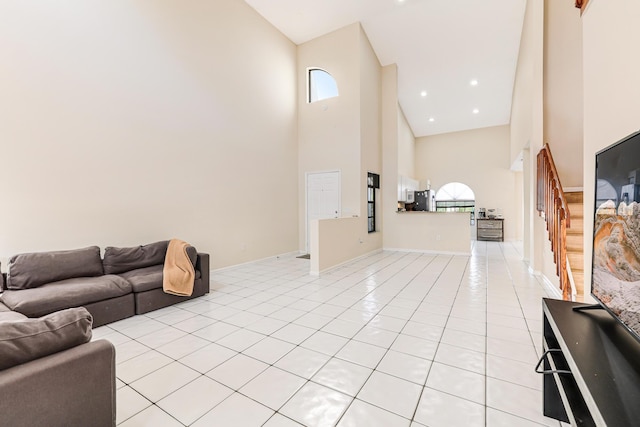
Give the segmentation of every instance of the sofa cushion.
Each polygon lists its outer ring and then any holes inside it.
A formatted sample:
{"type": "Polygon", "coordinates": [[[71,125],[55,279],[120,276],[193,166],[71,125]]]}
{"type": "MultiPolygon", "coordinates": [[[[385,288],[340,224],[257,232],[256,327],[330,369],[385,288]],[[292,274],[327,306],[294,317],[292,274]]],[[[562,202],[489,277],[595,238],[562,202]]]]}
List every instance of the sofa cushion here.
{"type": "Polygon", "coordinates": [[[103,263],[105,274],[117,274],[136,269],[157,265],[163,265],[169,241],[161,241],[145,245],[127,248],[107,247],[104,254],[103,263]]]}
{"type": "Polygon", "coordinates": [[[87,310],[81,307],[59,311],[38,319],[26,319],[0,323],[0,369],[4,369],[42,357],[59,352],[90,341],[92,334],[91,330],[92,318],[87,310]]]}
{"type": "Polygon", "coordinates": [[[122,273],[120,276],[126,279],[132,286],[133,292],[141,292],[162,287],[163,283],[163,265],[156,265],[122,273]]]}
{"type": "Polygon", "coordinates": [[[13,290],[34,288],[49,283],[71,278],[101,276],[103,271],[99,247],[94,246],[85,248],[73,250],[32,253],[15,255],[10,259],[7,280],[7,289],[13,290]]]}
{"type": "Polygon", "coordinates": [[[104,275],[104,276],[68,279],[43,285],[37,288],[18,290],[8,290],[0,295],[0,300],[8,307],[29,317],[37,317],[63,309],[79,306],[125,295],[132,292],[132,286],[124,279],[116,275],[104,275]]]}
{"type": "MultiPolygon", "coordinates": [[[[134,293],[142,292],[163,287],[163,265],[157,265],[155,266],[147,267],[130,271],[120,274],[120,276],[126,279],[132,286],[134,293]]],[[[200,271],[196,270],[195,273],[195,280],[199,279],[201,275],[200,271]]]]}
{"type": "MultiPolygon", "coordinates": [[[[10,311],[4,311],[0,312],[0,323],[18,320],[22,320],[27,318],[27,317],[20,313],[13,311],[8,310],[10,311]]],[[[1,330],[2,326],[0,326],[1,330]]]]}

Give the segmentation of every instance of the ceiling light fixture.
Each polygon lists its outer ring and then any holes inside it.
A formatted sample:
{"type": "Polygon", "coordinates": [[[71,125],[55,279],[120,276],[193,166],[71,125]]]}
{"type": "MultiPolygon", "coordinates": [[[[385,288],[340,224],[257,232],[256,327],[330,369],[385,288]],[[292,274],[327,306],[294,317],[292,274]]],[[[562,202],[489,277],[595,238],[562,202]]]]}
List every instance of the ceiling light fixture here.
{"type": "Polygon", "coordinates": [[[434,117],[431,117],[427,120],[430,122],[434,122],[435,121],[434,117]]]}
{"type": "Polygon", "coordinates": [[[472,110],[473,114],[477,114],[479,113],[479,109],[476,108],[472,110]]]}
{"type": "Polygon", "coordinates": [[[419,94],[423,97],[426,97],[427,96],[427,92],[428,91],[424,90],[419,94]]]}
{"type": "Polygon", "coordinates": [[[478,80],[474,79],[473,78],[470,82],[470,85],[473,86],[477,86],[478,84],[478,80]]]}

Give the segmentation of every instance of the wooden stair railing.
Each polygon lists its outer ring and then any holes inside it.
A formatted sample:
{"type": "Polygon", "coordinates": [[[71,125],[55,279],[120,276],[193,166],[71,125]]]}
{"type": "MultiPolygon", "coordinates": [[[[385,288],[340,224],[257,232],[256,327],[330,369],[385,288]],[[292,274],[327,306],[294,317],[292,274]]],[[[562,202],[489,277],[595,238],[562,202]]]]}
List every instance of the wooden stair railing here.
{"type": "Polygon", "coordinates": [[[537,208],[539,215],[544,216],[556,266],[556,272],[559,278],[560,289],[565,300],[571,300],[571,286],[568,275],[567,264],[566,230],[570,225],[570,218],[568,204],[563,192],[562,188],[549,146],[546,143],[537,156],[537,208]]]}

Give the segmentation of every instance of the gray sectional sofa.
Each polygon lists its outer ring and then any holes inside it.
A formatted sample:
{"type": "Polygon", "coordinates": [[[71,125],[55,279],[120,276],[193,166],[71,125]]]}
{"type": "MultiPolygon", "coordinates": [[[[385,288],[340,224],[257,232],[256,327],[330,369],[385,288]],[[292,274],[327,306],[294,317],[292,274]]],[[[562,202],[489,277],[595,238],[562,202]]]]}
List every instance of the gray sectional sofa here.
{"type": "Polygon", "coordinates": [[[99,340],[91,342],[91,316],[85,308],[75,308],[63,310],[35,319],[31,319],[0,304],[0,425],[19,427],[115,426],[116,415],[115,366],[115,349],[109,341],[99,340]]]}
{"type": "Polygon", "coordinates": [[[209,293],[209,255],[188,246],[187,254],[194,267],[195,279],[192,296],[176,296],[163,292],[163,265],[169,241],[163,241],[147,245],[127,248],[106,247],[103,258],[97,246],[74,250],[22,254],[11,257],[8,273],[0,275],[0,391],[0,425],[39,427],[74,426],[115,426],[116,414],[115,387],[115,349],[108,340],[91,341],[91,328],[154,310],[209,293]]]}
{"type": "Polygon", "coordinates": [[[193,294],[188,297],[178,296],[165,293],[162,286],[163,264],[169,241],[162,241],[146,245],[126,248],[107,247],[101,259],[99,247],[95,246],[75,250],[19,254],[10,258],[9,271],[4,278],[4,291],[0,296],[0,301],[10,309],[30,317],[39,317],[62,309],[83,306],[93,315],[93,326],[96,327],[138,314],[142,314],[209,293],[209,254],[200,253],[193,247],[188,247],[187,253],[194,266],[195,276],[193,294]]]}

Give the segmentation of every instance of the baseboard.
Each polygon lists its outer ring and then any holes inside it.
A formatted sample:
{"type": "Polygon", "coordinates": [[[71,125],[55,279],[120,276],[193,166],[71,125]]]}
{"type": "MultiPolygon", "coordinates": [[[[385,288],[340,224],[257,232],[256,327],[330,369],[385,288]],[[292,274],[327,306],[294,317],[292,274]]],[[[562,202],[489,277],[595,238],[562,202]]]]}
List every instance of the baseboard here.
{"type": "Polygon", "coordinates": [[[545,287],[550,294],[551,294],[553,298],[559,299],[563,299],[563,296],[559,288],[555,285],[543,274],[540,274],[541,278],[545,287]]]}
{"type": "Polygon", "coordinates": [[[581,187],[564,187],[563,190],[564,193],[573,192],[583,192],[585,188],[581,187]]]}
{"type": "Polygon", "coordinates": [[[345,261],[320,271],[319,272],[315,271],[311,271],[308,273],[312,276],[318,276],[324,273],[326,273],[336,268],[338,268],[346,264],[357,261],[361,259],[383,251],[383,249],[379,248],[356,257],[345,261]]]}
{"type": "Polygon", "coordinates": [[[411,249],[401,248],[383,248],[384,251],[391,251],[400,252],[413,253],[434,254],[449,255],[453,255],[470,256],[471,252],[446,251],[424,250],[411,249]]]}
{"type": "Polygon", "coordinates": [[[303,252],[297,250],[295,251],[289,252],[277,255],[270,256],[262,258],[241,263],[210,270],[210,273],[218,273],[235,268],[252,264],[268,260],[276,259],[303,254],[303,252]]]}

